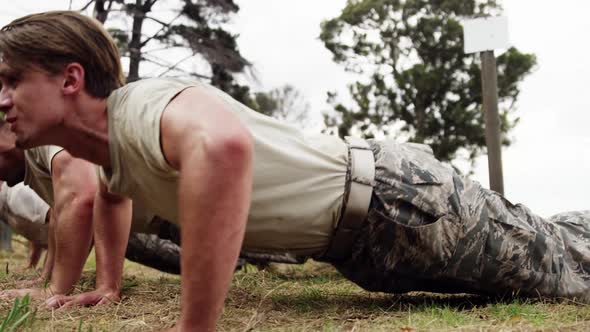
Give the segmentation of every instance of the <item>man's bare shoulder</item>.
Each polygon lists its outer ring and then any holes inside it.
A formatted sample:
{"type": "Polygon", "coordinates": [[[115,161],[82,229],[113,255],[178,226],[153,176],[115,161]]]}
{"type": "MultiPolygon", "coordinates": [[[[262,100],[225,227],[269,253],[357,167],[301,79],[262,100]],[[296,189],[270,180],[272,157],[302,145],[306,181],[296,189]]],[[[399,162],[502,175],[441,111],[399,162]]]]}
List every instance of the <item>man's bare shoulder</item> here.
{"type": "Polygon", "coordinates": [[[218,95],[214,93],[209,89],[198,87],[188,87],[176,95],[165,108],[160,123],[162,147],[165,156],[171,166],[178,169],[179,165],[179,158],[182,150],[188,150],[193,148],[195,144],[213,144],[226,141],[229,137],[242,134],[247,132],[237,115],[233,112],[230,104],[218,95]]]}
{"type": "Polygon", "coordinates": [[[55,174],[59,174],[70,164],[73,159],[73,158],[69,152],[64,149],[55,152],[49,159],[51,163],[51,171],[52,175],[55,174]]]}

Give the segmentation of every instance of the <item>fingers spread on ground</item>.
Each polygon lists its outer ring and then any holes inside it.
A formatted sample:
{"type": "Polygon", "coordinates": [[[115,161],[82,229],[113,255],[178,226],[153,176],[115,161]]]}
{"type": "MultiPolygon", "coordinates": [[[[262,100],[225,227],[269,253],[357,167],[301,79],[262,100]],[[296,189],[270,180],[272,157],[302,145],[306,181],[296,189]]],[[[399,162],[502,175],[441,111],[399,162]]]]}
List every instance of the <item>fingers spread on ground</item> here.
{"type": "Polygon", "coordinates": [[[49,308],[57,308],[61,307],[69,301],[71,300],[71,296],[61,295],[55,295],[45,301],[46,305],[49,308]]]}
{"type": "Polygon", "coordinates": [[[62,308],[69,308],[81,306],[90,306],[94,305],[98,302],[99,298],[99,297],[93,294],[83,294],[72,297],[70,301],[69,301],[63,305],[62,304],[62,308]]]}
{"type": "Polygon", "coordinates": [[[99,302],[96,304],[105,304],[118,303],[119,301],[119,299],[115,297],[103,296],[99,302]]]}
{"type": "Polygon", "coordinates": [[[18,290],[6,290],[1,292],[0,293],[0,299],[11,299],[22,295],[20,291],[18,290]]]}

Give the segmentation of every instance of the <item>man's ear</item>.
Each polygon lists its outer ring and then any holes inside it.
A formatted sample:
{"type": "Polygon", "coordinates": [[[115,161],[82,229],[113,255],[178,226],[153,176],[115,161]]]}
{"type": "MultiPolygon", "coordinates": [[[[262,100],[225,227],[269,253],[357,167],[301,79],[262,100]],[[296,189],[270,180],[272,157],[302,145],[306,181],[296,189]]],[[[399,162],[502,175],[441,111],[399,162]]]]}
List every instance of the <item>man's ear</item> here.
{"type": "Polygon", "coordinates": [[[85,75],[84,68],[78,63],[74,62],[67,65],[64,70],[64,78],[63,83],[62,90],[65,95],[71,95],[76,94],[82,91],[84,86],[85,75]]]}

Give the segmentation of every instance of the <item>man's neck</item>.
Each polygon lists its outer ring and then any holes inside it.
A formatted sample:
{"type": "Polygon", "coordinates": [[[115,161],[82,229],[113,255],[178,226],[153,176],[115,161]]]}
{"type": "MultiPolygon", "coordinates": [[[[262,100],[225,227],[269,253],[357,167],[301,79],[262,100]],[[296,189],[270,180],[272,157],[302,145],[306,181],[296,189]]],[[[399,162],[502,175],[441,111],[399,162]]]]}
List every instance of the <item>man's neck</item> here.
{"type": "Polygon", "coordinates": [[[83,159],[104,167],[110,167],[110,162],[108,132],[107,106],[106,99],[97,99],[93,98],[85,100],[82,107],[78,107],[70,113],[64,120],[62,130],[55,134],[55,144],[61,146],[69,152],[72,156],[83,159]]]}

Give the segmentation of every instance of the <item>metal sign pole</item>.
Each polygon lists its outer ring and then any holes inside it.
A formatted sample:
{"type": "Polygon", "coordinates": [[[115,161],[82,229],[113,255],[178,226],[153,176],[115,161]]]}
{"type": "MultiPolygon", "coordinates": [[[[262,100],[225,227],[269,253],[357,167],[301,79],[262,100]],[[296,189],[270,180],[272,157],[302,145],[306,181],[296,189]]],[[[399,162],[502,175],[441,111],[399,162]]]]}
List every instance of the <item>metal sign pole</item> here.
{"type": "Polygon", "coordinates": [[[501,133],[500,118],[498,110],[497,75],[496,59],[493,51],[485,51],[481,52],[482,70],[482,83],[483,105],[483,110],[485,114],[485,131],[488,156],[489,175],[490,189],[504,195],[503,173],[502,168],[501,143],[501,133]]]}
{"type": "Polygon", "coordinates": [[[485,133],[488,156],[489,175],[490,189],[504,195],[501,149],[501,133],[500,118],[498,110],[497,73],[496,60],[493,49],[506,48],[509,46],[508,35],[508,21],[506,17],[499,17],[490,17],[467,20],[462,22],[464,30],[464,47],[466,53],[472,53],[481,52],[482,69],[481,74],[483,102],[483,108],[485,123],[485,133]]]}

